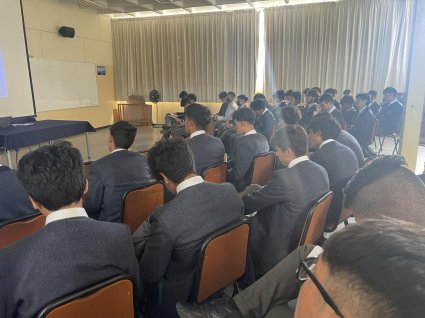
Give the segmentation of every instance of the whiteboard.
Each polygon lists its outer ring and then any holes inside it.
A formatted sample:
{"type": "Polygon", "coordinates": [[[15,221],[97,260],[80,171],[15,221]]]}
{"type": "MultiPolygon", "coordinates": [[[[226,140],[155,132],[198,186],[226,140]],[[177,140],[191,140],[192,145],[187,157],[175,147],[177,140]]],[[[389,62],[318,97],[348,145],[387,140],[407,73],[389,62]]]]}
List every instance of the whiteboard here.
{"type": "Polygon", "coordinates": [[[37,111],[47,111],[92,106],[98,105],[98,98],[96,76],[96,65],[89,63],[68,62],[30,58],[30,62],[33,85],[36,108],[37,111]]]}

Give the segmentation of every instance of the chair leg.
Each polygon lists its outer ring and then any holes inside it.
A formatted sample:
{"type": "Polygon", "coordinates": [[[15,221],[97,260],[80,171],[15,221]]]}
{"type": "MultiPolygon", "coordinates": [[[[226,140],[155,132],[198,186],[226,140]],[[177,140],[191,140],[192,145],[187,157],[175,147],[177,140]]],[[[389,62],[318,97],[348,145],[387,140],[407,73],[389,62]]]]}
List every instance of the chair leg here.
{"type": "Polygon", "coordinates": [[[398,150],[399,142],[401,141],[397,140],[397,137],[395,136],[393,136],[394,144],[394,148],[392,154],[393,155],[398,154],[398,150]]]}
{"type": "Polygon", "coordinates": [[[233,297],[237,294],[240,293],[241,290],[237,281],[234,283],[233,293],[232,297],[233,297]]]}
{"type": "Polygon", "coordinates": [[[381,140],[381,137],[381,136],[378,136],[380,147],[377,155],[379,155],[381,153],[383,145],[385,141],[386,136],[384,134],[384,137],[383,135],[381,140]]]}
{"type": "Polygon", "coordinates": [[[345,220],[344,223],[345,226],[348,226],[349,222],[348,224],[348,220],[345,220]]]}

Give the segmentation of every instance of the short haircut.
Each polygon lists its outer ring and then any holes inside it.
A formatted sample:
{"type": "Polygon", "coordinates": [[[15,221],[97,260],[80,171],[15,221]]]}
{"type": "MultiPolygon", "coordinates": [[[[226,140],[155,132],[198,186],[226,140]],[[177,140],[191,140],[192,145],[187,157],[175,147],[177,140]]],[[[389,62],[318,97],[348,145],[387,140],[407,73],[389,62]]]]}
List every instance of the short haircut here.
{"type": "Polygon", "coordinates": [[[188,97],[183,97],[181,100],[180,105],[181,107],[185,107],[191,104],[192,104],[192,100],[188,97]]]}
{"type": "Polygon", "coordinates": [[[288,91],[287,89],[286,95],[287,97],[292,96],[292,94],[295,92],[291,89],[289,89],[288,91]]]}
{"type": "Polygon", "coordinates": [[[179,93],[179,98],[181,99],[185,97],[188,97],[188,92],[184,90],[179,93]]]}
{"type": "Polygon", "coordinates": [[[292,96],[297,102],[300,102],[301,100],[302,95],[301,92],[297,91],[293,93],[292,96]]]}
{"type": "Polygon", "coordinates": [[[370,90],[368,93],[370,96],[375,97],[377,96],[378,92],[375,90],[370,90]]]}
{"type": "Polygon", "coordinates": [[[197,96],[194,94],[192,93],[188,95],[188,97],[194,104],[197,100],[197,96]]]}
{"type": "Polygon", "coordinates": [[[228,95],[228,93],[224,91],[222,92],[220,92],[219,95],[219,99],[222,99],[227,97],[228,95]]]}
{"type": "Polygon", "coordinates": [[[352,93],[351,89],[347,89],[343,91],[343,95],[348,95],[352,93]]]}
{"type": "Polygon", "coordinates": [[[356,95],[356,99],[358,99],[362,100],[366,102],[366,104],[370,102],[370,95],[366,93],[360,93],[356,95]]]}
{"type": "Polygon", "coordinates": [[[305,95],[306,95],[310,89],[311,88],[306,88],[301,92],[305,95]]]}
{"type": "Polygon", "coordinates": [[[353,96],[350,95],[346,95],[342,97],[340,101],[341,104],[347,104],[352,105],[354,104],[354,100],[353,96]]]}
{"type": "Polygon", "coordinates": [[[256,116],[254,112],[251,108],[240,108],[234,112],[232,116],[234,122],[235,121],[242,122],[246,122],[252,124],[256,123],[255,122],[256,116]]]}
{"type": "Polygon", "coordinates": [[[237,95],[233,92],[228,92],[228,95],[233,97],[234,99],[236,96],[237,95]]]}
{"type": "Polygon", "coordinates": [[[298,124],[301,120],[302,116],[300,110],[296,107],[290,106],[286,106],[280,109],[281,117],[285,124],[290,125],[294,125],[298,124]]]}
{"type": "Polygon", "coordinates": [[[74,148],[70,142],[58,142],[50,146],[44,146],[25,155],[19,160],[17,175],[31,198],[50,211],[56,211],[64,207],[80,201],[83,195],[86,184],[86,178],[83,171],[83,162],[81,154],[78,149],[74,148]]]}
{"type": "Polygon", "coordinates": [[[318,99],[320,95],[319,96],[319,92],[315,89],[311,89],[307,92],[306,96],[311,96],[316,98],[317,99],[318,99]]]}
{"type": "Polygon", "coordinates": [[[372,220],[362,223],[350,225],[345,229],[331,236],[325,244],[321,258],[329,268],[329,278],[326,283],[328,292],[337,304],[343,305],[352,316],[360,318],[365,317],[384,318],[421,317],[424,313],[425,285],[425,229],[410,223],[392,219],[385,220],[372,220]]]}
{"type": "Polygon", "coordinates": [[[344,207],[353,209],[355,217],[359,219],[390,217],[415,223],[425,227],[425,215],[424,211],[425,201],[425,186],[417,176],[411,171],[405,167],[406,163],[403,157],[399,156],[381,156],[371,161],[358,171],[349,182],[344,190],[345,195],[344,202],[344,207]]]}
{"type": "Polygon", "coordinates": [[[113,140],[114,143],[117,148],[127,149],[131,147],[131,146],[134,142],[137,131],[137,128],[133,125],[126,121],[119,121],[111,126],[110,129],[110,135],[112,136],[113,140]]]}
{"type": "Polygon", "coordinates": [[[303,127],[296,125],[288,125],[288,126],[278,129],[272,137],[271,142],[274,146],[279,148],[284,151],[285,151],[289,148],[293,150],[296,156],[299,157],[307,154],[308,150],[308,137],[306,132],[303,127]]]}
{"type": "Polygon", "coordinates": [[[397,95],[397,90],[393,87],[388,87],[384,89],[383,92],[385,94],[392,94],[397,95]]]}
{"type": "Polygon", "coordinates": [[[247,96],[242,94],[242,95],[237,96],[237,99],[241,99],[246,101],[244,102],[248,101],[248,97],[247,96]]]}
{"type": "Polygon", "coordinates": [[[205,129],[211,121],[211,113],[208,107],[198,104],[193,104],[188,106],[187,106],[185,110],[185,118],[188,119],[193,120],[195,124],[198,129],[205,129]]]}
{"type": "Polygon", "coordinates": [[[329,88],[324,91],[325,95],[326,93],[330,94],[334,96],[338,94],[338,91],[336,89],[332,88],[329,88]]]}
{"type": "Polygon", "coordinates": [[[320,113],[314,118],[308,127],[308,130],[314,133],[320,132],[323,140],[334,139],[338,138],[341,132],[340,124],[330,115],[326,113],[320,113]]]}
{"type": "Polygon", "coordinates": [[[148,162],[152,175],[156,180],[160,181],[164,178],[159,174],[162,173],[173,182],[177,184],[181,183],[188,175],[195,173],[194,160],[193,154],[188,145],[182,138],[174,138],[167,140],[162,140],[156,143],[148,152],[148,162]]]}
{"type": "Polygon", "coordinates": [[[285,92],[282,90],[278,90],[271,96],[276,99],[283,100],[285,97],[285,92]]]}
{"type": "Polygon", "coordinates": [[[253,100],[262,100],[267,101],[267,100],[264,94],[258,93],[256,95],[255,93],[253,100]]]}
{"type": "Polygon", "coordinates": [[[324,94],[320,97],[319,102],[320,103],[324,102],[325,103],[333,103],[334,101],[334,97],[333,95],[329,93],[326,93],[324,94]]]}
{"type": "Polygon", "coordinates": [[[313,87],[310,89],[315,90],[320,94],[321,94],[321,88],[319,87],[313,87]]]}
{"type": "Polygon", "coordinates": [[[267,108],[267,104],[264,100],[260,99],[258,99],[253,101],[252,101],[250,105],[250,108],[254,110],[254,111],[263,110],[267,108]]]}

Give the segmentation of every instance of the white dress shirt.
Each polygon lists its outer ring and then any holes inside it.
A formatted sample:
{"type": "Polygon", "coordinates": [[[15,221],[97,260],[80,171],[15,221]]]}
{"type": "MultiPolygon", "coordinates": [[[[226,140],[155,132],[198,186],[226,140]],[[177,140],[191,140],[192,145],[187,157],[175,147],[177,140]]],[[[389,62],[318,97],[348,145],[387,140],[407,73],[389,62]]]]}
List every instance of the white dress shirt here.
{"type": "Polygon", "coordinates": [[[52,222],[65,219],[79,217],[88,217],[88,216],[84,208],[80,207],[82,208],[73,208],[58,210],[49,214],[46,218],[46,222],[45,223],[46,225],[52,222]]]}
{"type": "Polygon", "coordinates": [[[234,102],[228,103],[228,106],[226,110],[225,116],[218,116],[218,119],[221,121],[225,121],[227,122],[232,121],[233,118],[232,117],[233,114],[238,108],[237,104],[233,101],[234,102]]]}
{"type": "Polygon", "coordinates": [[[328,113],[330,113],[331,114],[336,108],[334,105],[329,111],[328,109],[328,113]]]}
{"type": "Polygon", "coordinates": [[[128,149],[118,148],[114,150],[110,153],[114,153],[115,152],[127,150],[128,149]]]}
{"type": "Polygon", "coordinates": [[[191,133],[189,139],[193,139],[191,138],[204,134],[206,134],[206,131],[204,130],[201,130],[191,133]]]}
{"type": "Polygon", "coordinates": [[[332,139],[328,139],[324,141],[323,141],[321,145],[319,146],[319,150],[320,149],[325,145],[336,140],[332,139]]]}
{"type": "Polygon", "coordinates": [[[294,159],[288,164],[288,168],[292,168],[293,167],[299,163],[304,161],[308,161],[309,159],[307,155],[303,155],[305,156],[301,156],[294,159]]]}
{"type": "Polygon", "coordinates": [[[244,136],[256,134],[257,133],[255,129],[254,129],[250,131],[248,131],[248,132],[244,134],[244,136]]]}
{"type": "Polygon", "coordinates": [[[183,190],[190,187],[204,182],[203,178],[200,176],[195,176],[181,182],[181,183],[177,185],[176,192],[178,193],[183,190]]]}

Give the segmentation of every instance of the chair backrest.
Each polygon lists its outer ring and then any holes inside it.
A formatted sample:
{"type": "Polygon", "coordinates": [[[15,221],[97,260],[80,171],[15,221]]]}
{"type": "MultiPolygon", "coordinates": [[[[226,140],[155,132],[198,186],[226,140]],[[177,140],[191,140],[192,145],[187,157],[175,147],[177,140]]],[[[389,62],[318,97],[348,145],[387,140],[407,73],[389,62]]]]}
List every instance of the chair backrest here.
{"type": "Polygon", "coordinates": [[[84,162],[83,169],[84,169],[84,173],[86,177],[87,178],[88,178],[90,167],[91,161],[87,162],[84,162]]]}
{"type": "Polygon", "coordinates": [[[207,125],[206,129],[206,133],[209,135],[215,136],[214,135],[215,126],[213,122],[211,122],[207,125]]]}
{"type": "Polygon", "coordinates": [[[136,296],[134,280],[130,275],[122,274],[72,294],[60,298],[52,302],[42,309],[36,318],[91,318],[95,317],[110,318],[121,317],[125,318],[136,317],[137,300],[136,296]]]}
{"type": "Polygon", "coordinates": [[[309,211],[304,225],[299,243],[299,246],[307,244],[314,244],[323,236],[328,210],[333,197],[333,193],[334,192],[330,191],[318,200],[309,211]]]}
{"type": "Polygon", "coordinates": [[[374,141],[376,131],[378,124],[378,119],[375,119],[371,131],[370,139],[368,140],[369,144],[372,144],[374,141]]]}
{"type": "Polygon", "coordinates": [[[353,210],[350,208],[345,208],[343,207],[341,211],[341,213],[339,219],[338,224],[342,223],[348,220],[353,214],[353,210]]]}
{"type": "Polygon", "coordinates": [[[227,163],[226,162],[222,162],[222,163],[215,164],[206,168],[203,173],[202,175],[204,180],[209,182],[218,183],[224,183],[226,180],[227,163]]]}
{"type": "Polygon", "coordinates": [[[44,227],[45,223],[45,216],[39,213],[34,214],[17,219],[12,220],[6,223],[3,223],[0,228],[0,248],[4,247],[14,242],[32,234],[44,227]]]}
{"type": "Polygon", "coordinates": [[[248,218],[244,217],[236,222],[222,229],[206,239],[201,251],[201,259],[198,274],[198,278],[195,284],[195,295],[197,303],[201,303],[216,292],[234,283],[236,280],[244,275],[246,268],[248,244],[249,232],[250,227],[248,218]]]}
{"type": "Polygon", "coordinates": [[[271,178],[274,170],[275,156],[275,152],[268,152],[256,156],[253,162],[251,180],[251,184],[257,184],[263,186],[267,184],[271,178]]]}
{"type": "Polygon", "coordinates": [[[139,226],[145,221],[156,208],[164,204],[164,189],[161,183],[156,182],[148,185],[128,191],[124,196],[123,201],[123,223],[128,225],[132,234],[136,231],[139,226]]]}

